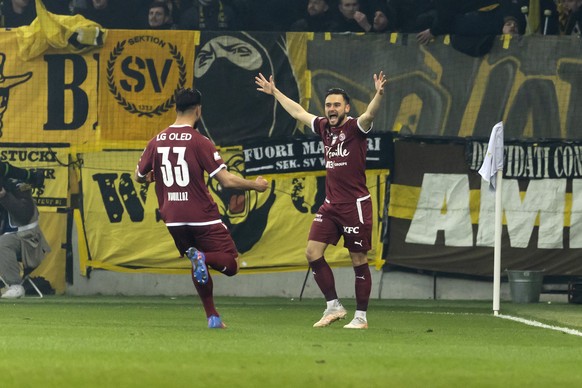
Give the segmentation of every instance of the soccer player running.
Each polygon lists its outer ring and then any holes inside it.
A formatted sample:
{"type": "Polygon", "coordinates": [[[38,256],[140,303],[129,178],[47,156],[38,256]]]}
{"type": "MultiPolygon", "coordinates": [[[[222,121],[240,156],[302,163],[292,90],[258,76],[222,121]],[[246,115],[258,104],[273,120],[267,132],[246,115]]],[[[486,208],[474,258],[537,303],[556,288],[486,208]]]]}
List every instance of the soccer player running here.
{"type": "Polygon", "coordinates": [[[311,127],[314,133],[320,136],[324,144],[326,168],[326,198],[313,220],[309,234],[306,255],[315,279],[327,302],[327,306],[321,319],[312,326],[316,327],[325,327],[338,320],[346,318],[347,312],[338,299],[333,272],[323,256],[329,244],[336,245],[340,237],[344,236],[344,246],[348,249],[353,265],[355,276],[356,311],[353,320],[343,327],[353,329],[366,329],[368,326],[366,314],[371,290],[371,277],[368,263],[367,252],[371,249],[372,215],[372,204],[366,184],[365,167],[367,147],[366,135],[371,130],[374,118],[380,106],[387,78],[381,71],[378,75],[374,74],[375,94],[364,113],[358,119],[348,116],[350,109],[350,100],[348,95],[343,89],[333,88],[326,93],[325,102],[325,117],[318,117],[306,111],[301,105],[287,97],[276,87],[272,75],[268,80],[260,73],[256,78],[257,90],[273,96],[292,117],[311,127]]]}
{"type": "Polygon", "coordinates": [[[260,176],[253,181],[234,175],[227,171],[227,166],[210,140],[199,133],[196,126],[201,116],[201,94],[197,89],[180,89],[175,93],[176,119],[174,123],[150,140],[139,160],[134,177],[138,183],[156,182],[155,187],[161,218],[165,223],[181,255],[185,255],[192,261],[192,280],[205,310],[209,328],[225,328],[224,324],[214,305],[212,277],[208,271],[208,266],[228,276],[234,276],[239,270],[237,249],[227,228],[221,220],[217,205],[209,193],[205,178],[205,171],[210,178],[217,179],[222,187],[263,192],[268,188],[268,182],[260,176]]]}

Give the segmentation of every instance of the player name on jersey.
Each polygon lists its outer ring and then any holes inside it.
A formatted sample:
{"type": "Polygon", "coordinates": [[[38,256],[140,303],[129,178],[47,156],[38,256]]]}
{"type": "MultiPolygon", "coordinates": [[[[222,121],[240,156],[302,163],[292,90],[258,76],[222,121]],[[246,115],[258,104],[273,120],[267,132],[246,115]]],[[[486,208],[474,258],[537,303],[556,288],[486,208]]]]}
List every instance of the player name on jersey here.
{"type": "Polygon", "coordinates": [[[188,192],[168,192],[168,201],[188,201],[188,192]]]}

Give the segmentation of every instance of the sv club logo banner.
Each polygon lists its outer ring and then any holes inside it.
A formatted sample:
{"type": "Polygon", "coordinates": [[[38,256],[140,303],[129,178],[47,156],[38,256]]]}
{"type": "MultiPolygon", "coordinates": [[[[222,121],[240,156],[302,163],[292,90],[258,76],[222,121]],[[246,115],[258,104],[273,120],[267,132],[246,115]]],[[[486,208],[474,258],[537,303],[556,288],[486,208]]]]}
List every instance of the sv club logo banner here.
{"type": "Polygon", "coordinates": [[[198,32],[188,31],[149,31],[128,36],[127,31],[110,31],[106,45],[102,50],[102,63],[105,68],[105,77],[100,78],[100,102],[99,106],[101,131],[103,140],[141,140],[152,137],[163,127],[172,121],[174,113],[174,92],[179,88],[192,86],[195,47],[198,40],[198,32]]]}

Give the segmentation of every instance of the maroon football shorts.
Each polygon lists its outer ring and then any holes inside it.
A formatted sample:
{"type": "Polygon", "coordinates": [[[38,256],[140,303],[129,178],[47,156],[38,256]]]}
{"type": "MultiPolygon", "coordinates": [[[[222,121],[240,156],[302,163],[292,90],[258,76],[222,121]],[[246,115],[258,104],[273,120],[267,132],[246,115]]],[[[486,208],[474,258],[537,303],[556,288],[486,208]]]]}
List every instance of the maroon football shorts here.
{"type": "Polygon", "coordinates": [[[181,254],[184,254],[188,248],[193,247],[204,253],[211,252],[231,253],[235,259],[239,255],[233,240],[226,226],[222,223],[202,226],[177,226],[167,227],[174,240],[176,246],[181,254]]]}
{"type": "Polygon", "coordinates": [[[367,199],[355,201],[354,203],[341,203],[333,204],[326,202],[319,208],[312,223],[309,235],[310,240],[336,245],[342,235],[344,238],[344,247],[353,252],[368,252],[371,248],[371,236],[373,222],[372,213],[372,203],[369,197],[367,199]]]}

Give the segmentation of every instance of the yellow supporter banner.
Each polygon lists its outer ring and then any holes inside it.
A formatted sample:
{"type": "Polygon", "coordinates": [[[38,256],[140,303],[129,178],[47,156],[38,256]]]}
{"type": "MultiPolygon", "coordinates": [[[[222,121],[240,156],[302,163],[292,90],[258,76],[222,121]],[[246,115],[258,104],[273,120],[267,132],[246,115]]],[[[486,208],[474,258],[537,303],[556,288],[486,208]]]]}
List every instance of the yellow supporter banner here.
{"type": "Polygon", "coordinates": [[[0,34],[0,95],[2,100],[0,106],[0,142],[22,142],[84,144],[94,140],[95,134],[93,127],[97,120],[97,110],[89,108],[97,105],[97,74],[98,64],[92,53],[75,54],[62,50],[49,49],[44,54],[29,61],[19,60],[18,51],[17,36],[15,31],[5,31],[0,34]]]}
{"type": "MultiPolygon", "coordinates": [[[[82,170],[83,194],[83,224],[87,238],[89,257],[86,266],[117,271],[136,271],[160,273],[188,273],[190,266],[189,261],[179,256],[172,239],[163,223],[157,217],[157,201],[153,185],[139,185],[131,179],[141,151],[109,151],[83,154],[84,166],[82,170]]],[[[295,174],[295,177],[284,177],[271,180],[269,189],[263,193],[249,192],[243,193],[220,189],[214,179],[209,181],[209,189],[218,205],[224,221],[229,228],[239,251],[241,270],[248,272],[302,269],[306,267],[305,250],[309,229],[325,189],[323,176],[295,174]]],[[[375,225],[373,236],[374,249],[368,253],[371,260],[380,261],[379,232],[386,178],[386,171],[368,171],[368,181],[373,203],[375,225]]],[[[232,173],[242,175],[244,171],[243,158],[241,150],[229,149],[220,152],[232,173]]],[[[333,265],[351,265],[351,261],[341,239],[337,247],[331,247],[326,253],[326,259],[333,265]]]]}
{"type": "Polygon", "coordinates": [[[66,251],[62,246],[66,241],[66,232],[67,214],[63,213],[46,212],[41,212],[39,220],[39,224],[52,251],[47,254],[39,266],[30,274],[36,285],[44,292],[53,292],[56,294],[63,294],[65,291],[65,273],[66,251]],[[38,278],[42,278],[47,281],[51,291],[47,291],[46,285],[40,282],[38,278]]]}
{"type": "Polygon", "coordinates": [[[199,38],[199,31],[110,30],[104,47],[100,51],[102,68],[100,80],[99,117],[100,139],[105,142],[123,140],[149,140],[162,128],[173,122],[175,112],[173,95],[175,90],[181,87],[193,87],[194,51],[199,38]]]}

